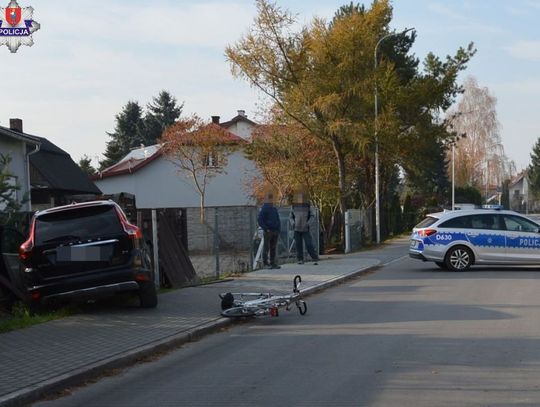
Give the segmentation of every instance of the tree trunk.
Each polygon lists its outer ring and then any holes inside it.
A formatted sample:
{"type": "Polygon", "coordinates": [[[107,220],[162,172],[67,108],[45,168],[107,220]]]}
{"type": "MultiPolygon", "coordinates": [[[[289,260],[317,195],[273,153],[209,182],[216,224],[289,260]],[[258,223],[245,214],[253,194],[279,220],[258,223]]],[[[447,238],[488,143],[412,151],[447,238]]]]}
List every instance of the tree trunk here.
{"type": "Polygon", "coordinates": [[[341,219],[340,226],[340,245],[344,248],[345,225],[344,218],[345,220],[346,204],[346,177],[345,158],[343,153],[339,144],[336,140],[332,140],[332,146],[334,150],[336,156],[338,167],[338,175],[339,197],[339,203],[341,219]]]}
{"type": "Polygon", "coordinates": [[[203,224],[204,224],[205,220],[205,198],[204,194],[201,194],[200,197],[200,223],[203,224]]]}

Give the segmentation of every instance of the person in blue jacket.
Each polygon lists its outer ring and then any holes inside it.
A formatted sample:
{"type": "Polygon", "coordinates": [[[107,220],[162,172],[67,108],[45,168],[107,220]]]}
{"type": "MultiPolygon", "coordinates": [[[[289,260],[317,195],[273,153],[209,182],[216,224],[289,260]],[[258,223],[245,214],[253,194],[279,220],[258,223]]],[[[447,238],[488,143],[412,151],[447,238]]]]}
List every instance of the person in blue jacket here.
{"type": "Polygon", "coordinates": [[[261,208],[258,217],[258,224],[263,229],[264,235],[263,252],[262,254],[264,265],[273,269],[279,269],[280,267],[276,261],[277,244],[280,232],[281,223],[277,209],[273,205],[273,193],[268,193],[266,199],[261,208]]]}

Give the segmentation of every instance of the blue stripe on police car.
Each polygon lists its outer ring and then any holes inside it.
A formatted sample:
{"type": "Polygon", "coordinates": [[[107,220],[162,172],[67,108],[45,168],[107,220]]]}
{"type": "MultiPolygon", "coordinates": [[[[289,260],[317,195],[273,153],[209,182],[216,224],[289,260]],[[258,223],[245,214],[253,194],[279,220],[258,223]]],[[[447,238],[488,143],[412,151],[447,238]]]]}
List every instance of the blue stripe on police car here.
{"type": "Polygon", "coordinates": [[[519,236],[515,237],[508,236],[507,239],[506,246],[510,248],[540,248],[540,238],[535,238],[519,236]]]}

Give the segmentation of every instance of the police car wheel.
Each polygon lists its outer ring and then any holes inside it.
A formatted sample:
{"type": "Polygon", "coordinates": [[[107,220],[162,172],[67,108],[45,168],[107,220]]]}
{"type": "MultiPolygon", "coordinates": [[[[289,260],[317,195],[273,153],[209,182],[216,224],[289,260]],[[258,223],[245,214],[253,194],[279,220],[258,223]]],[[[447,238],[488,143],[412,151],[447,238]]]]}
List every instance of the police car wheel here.
{"type": "Polygon", "coordinates": [[[450,249],[447,253],[445,259],[445,263],[448,269],[455,271],[464,271],[470,268],[473,262],[473,255],[470,249],[466,247],[462,246],[458,246],[450,249]]]}

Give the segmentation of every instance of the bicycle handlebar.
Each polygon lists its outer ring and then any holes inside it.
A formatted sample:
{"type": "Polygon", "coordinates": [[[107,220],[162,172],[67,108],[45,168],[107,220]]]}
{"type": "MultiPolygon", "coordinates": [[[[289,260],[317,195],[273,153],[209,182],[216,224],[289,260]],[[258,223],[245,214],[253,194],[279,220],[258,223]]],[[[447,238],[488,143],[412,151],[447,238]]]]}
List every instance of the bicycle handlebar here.
{"type": "Polygon", "coordinates": [[[294,278],[293,283],[293,291],[294,293],[298,293],[300,292],[299,288],[302,280],[300,275],[296,275],[294,278]]]}

